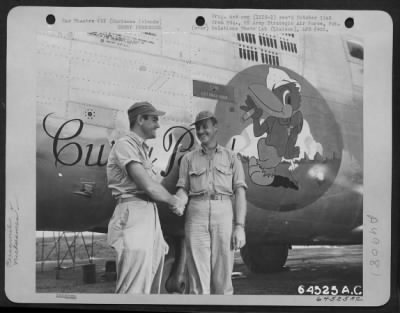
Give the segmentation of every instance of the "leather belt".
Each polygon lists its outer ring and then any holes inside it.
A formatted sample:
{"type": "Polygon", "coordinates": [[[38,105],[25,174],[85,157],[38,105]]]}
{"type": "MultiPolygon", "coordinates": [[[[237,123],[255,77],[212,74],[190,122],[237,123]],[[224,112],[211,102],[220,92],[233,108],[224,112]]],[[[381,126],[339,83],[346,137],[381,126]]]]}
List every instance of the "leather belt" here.
{"type": "Polygon", "coordinates": [[[203,194],[201,195],[194,195],[190,196],[190,199],[201,200],[230,200],[232,197],[228,195],[222,194],[203,194]]]}
{"type": "Polygon", "coordinates": [[[133,195],[130,195],[132,196],[117,199],[117,203],[119,204],[134,201],[153,201],[148,195],[144,194],[137,194],[133,195]]]}

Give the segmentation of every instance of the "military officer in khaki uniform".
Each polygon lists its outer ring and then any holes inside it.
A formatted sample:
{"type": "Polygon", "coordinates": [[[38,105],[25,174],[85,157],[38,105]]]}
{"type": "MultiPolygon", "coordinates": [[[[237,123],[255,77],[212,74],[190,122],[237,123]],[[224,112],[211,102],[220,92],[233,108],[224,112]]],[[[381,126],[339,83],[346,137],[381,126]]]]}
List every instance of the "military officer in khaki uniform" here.
{"type": "Polygon", "coordinates": [[[113,147],[109,155],[107,167],[107,175],[109,187],[117,201],[117,205],[108,226],[108,242],[117,251],[117,276],[116,293],[146,294],[153,293],[159,293],[165,254],[169,251],[161,231],[157,207],[154,201],[160,201],[168,204],[177,213],[179,207],[183,206],[178,198],[172,195],[159,183],[155,179],[151,160],[148,155],[148,147],[145,143],[146,139],[155,138],[157,128],[159,128],[158,119],[165,112],[158,111],[149,102],[139,102],[131,106],[128,111],[131,132],[118,140],[113,147]]]}
{"type": "Polygon", "coordinates": [[[217,121],[212,112],[202,111],[197,116],[194,122],[197,136],[201,143],[201,147],[188,153],[182,158],[177,185],[178,189],[177,194],[184,202],[189,201],[186,209],[185,224],[185,241],[188,256],[187,265],[189,280],[189,294],[233,294],[232,277],[234,250],[239,249],[245,245],[245,235],[244,228],[246,209],[245,189],[247,188],[242,164],[235,153],[217,144],[217,121]]]}

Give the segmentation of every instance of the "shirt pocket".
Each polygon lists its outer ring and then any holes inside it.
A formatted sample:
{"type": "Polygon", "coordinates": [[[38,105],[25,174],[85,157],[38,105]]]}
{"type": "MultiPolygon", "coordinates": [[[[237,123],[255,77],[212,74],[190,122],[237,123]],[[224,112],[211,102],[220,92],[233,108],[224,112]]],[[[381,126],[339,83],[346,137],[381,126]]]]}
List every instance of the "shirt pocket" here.
{"type": "Polygon", "coordinates": [[[202,168],[198,169],[193,169],[189,172],[190,192],[192,194],[200,194],[204,193],[207,189],[207,177],[206,168],[202,168]]]}
{"type": "Polygon", "coordinates": [[[215,165],[214,173],[215,181],[215,188],[217,193],[232,195],[233,191],[232,192],[233,173],[232,168],[229,167],[225,165],[220,164],[216,164],[218,165],[215,165]]]}

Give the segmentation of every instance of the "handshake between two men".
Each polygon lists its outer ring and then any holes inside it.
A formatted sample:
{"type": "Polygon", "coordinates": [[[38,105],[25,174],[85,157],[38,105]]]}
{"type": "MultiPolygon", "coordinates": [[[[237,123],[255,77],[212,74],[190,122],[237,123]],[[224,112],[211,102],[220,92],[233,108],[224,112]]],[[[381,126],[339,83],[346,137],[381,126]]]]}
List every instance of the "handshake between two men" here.
{"type": "Polygon", "coordinates": [[[174,196],[173,194],[173,199],[170,204],[170,208],[172,212],[179,216],[182,216],[185,210],[186,205],[188,201],[188,197],[185,191],[181,188],[180,187],[174,196]]]}

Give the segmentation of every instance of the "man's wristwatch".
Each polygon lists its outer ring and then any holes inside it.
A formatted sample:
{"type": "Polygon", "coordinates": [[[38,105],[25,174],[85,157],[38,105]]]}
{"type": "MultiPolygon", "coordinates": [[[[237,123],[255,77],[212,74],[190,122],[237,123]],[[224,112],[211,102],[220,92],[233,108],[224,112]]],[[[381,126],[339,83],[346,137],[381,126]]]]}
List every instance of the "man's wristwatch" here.
{"type": "Polygon", "coordinates": [[[245,228],[245,224],[243,223],[234,222],[236,223],[233,225],[238,226],[239,226],[243,228],[244,229],[245,228]]]}

